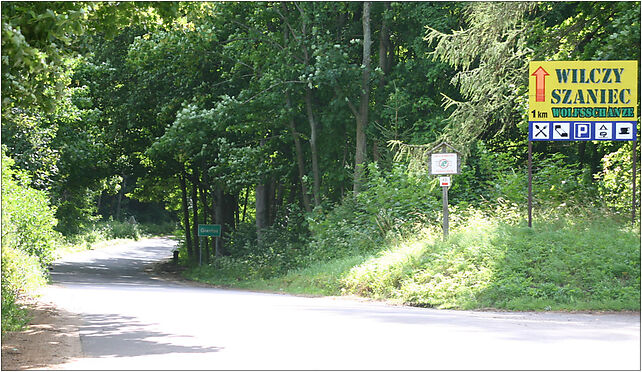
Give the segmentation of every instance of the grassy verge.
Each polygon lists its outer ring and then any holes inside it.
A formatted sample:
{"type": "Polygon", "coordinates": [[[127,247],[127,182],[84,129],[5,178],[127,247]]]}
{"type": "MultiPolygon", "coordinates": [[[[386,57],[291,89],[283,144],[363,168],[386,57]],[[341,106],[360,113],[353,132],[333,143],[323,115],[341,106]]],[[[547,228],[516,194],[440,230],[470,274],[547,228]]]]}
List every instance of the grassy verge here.
{"type": "Polygon", "coordinates": [[[289,271],[287,274],[270,278],[243,278],[243,274],[238,274],[239,266],[230,267],[226,270],[219,265],[213,265],[191,268],[185,272],[186,278],[197,281],[227,287],[231,287],[264,291],[270,291],[294,294],[321,295],[342,295],[342,283],[340,279],[354,267],[365,261],[368,257],[360,256],[350,256],[325,262],[315,262],[305,267],[289,271]]]}
{"type": "Polygon", "coordinates": [[[392,298],[417,306],[464,309],[491,308],[514,310],[640,310],[640,232],[614,220],[601,219],[573,223],[565,218],[543,222],[531,229],[523,225],[513,225],[476,215],[454,232],[446,242],[422,239],[406,241],[353,268],[342,281],[347,292],[378,298],[392,298]]]}
{"type": "Polygon", "coordinates": [[[443,242],[439,231],[424,231],[404,239],[391,240],[374,255],[354,255],[313,263],[278,276],[267,278],[245,276],[239,261],[228,261],[228,266],[217,264],[189,270],[185,274],[191,279],[227,286],[301,294],[324,295],[350,294],[394,301],[424,307],[463,309],[491,308],[513,310],[640,310],[640,229],[610,218],[550,217],[540,221],[531,229],[521,223],[511,222],[504,218],[474,212],[457,224],[447,241],[443,242]]]}
{"type": "Polygon", "coordinates": [[[22,307],[18,302],[20,296],[32,292],[46,283],[45,278],[41,264],[37,258],[11,246],[5,246],[2,250],[2,287],[1,330],[2,334],[8,331],[15,331],[20,329],[26,325],[29,320],[27,310],[22,307]]]}

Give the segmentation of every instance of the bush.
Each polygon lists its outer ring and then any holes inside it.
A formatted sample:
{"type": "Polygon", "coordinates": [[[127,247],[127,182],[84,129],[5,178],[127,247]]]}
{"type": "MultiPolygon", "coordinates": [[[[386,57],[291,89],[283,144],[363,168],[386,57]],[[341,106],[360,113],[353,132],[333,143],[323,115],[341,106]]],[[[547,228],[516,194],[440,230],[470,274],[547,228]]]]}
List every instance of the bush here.
{"type": "Polygon", "coordinates": [[[44,276],[43,270],[37,257],[30,255],[11,246],[2,246],[2,277],[1,281],[2,285],[2,332],[11,331],[19,329],[26,323],[26,312],[17,305],[16,301],[21,294],[34,290],[46,283],[44,276]]]}
{"type": "Polygon", "coordinates": [[[350,269],[366,260],[366,257],[360,256],[348,256],[348,257],[325,261],[314,262],[309,265],[302,268],[290,270],[287,274],[269,279],[265,280],[255,280],[235,284],[238,286],[257,289],[302,294],[325,295],[342,295],[342,278],[347,274],[350,269]]]}
{"type": "Polygon", "coordinates": [[[138,224],[127,222],[114,221],[112,218],[111,220],[97,222],[93,223],[90,229],[82,233],[67,237],[67,240],[73,243],[76,243],[84,241],[90,244],[101,241],[115,239],[130,239],[139,240],[141,236],[140,228],[138,224]]]}
{"type": "Polygon", "coordinates": [[[307,240],[308,232],[304,214],[297,206],[288,206],[287,217],[279,216],[273,226],[262,230],[262,242],[258,245],[255,225],[247,223],[240,224],[237,229],[226,235],[224,250],[230,255],[213,259],[212,263],[198,268],[192,268],[187,273],[188,277],[223,284],[240,280],[267,279],[287,273],[291,269],[303,266],[308,262],[307,240]]]}
{"type": "Polygon", "coordinates": [[[310,249],[314,260],[326,260],[355,255],[370,254],[379,251],[386,241],[417,231],[424,225],[433,225],[439,223],[439,214],[441,203],[436,178],[423,175],[411,175],[403,167],[397,163],[389,173],[383,174],[375,162],[368,165],[368,180],[363,191],[355,199],[351,194],[347,197],[329,213],[318,215],[310,221],[311,236],[310,249]]]}
{"type": "Polygon", "coordinates": [[[57,222],[54,216],[55,210],[50,204],[45,192],[28,187],[30,180],[26,173],[12,168],[13,160],[6,156],[3,149],[2,156],[2,246],[13,247],[39,259],[43,266],[48,264],[54,259],[55,249],[62,236],[54,230],[57,222]]]}
{"type": "MultiPolygon", "coordinates": [[[[624,214],[630,213],[632,200],[632,159],[631,154],[632,150],[632,146],[627,143],[616,151],[606,155],[602,160],[603,170],[597,174],[599,192],[603,199],[606,206],[619,213],[624,214]]],[[[640,202],[640,174],[638,169],[636,176],[636,200],[640,202]]],[[[637,152],[639,155],[639,142],[637,152]]]]}
{"type": "Polygon", "coordinates": [[[140,223],[138,226],[142,233],[147,236],[175,235],[176,231],[180,229],[176,222],[164,222],[162,223],[140,223]]]}
{"type": "Polygon", "coordinates": [[[74,194],[69,196],[67,200],[60,202],[56,209],[56,217],[58,220],[58,224],[56,230],[67,236],[80,235],[86,230],[91,228],[92,224],[96,222],[100,217],[94,215],[95,209],[90,203],[87,196],[82,193],[75,192],[74,194]]]}
{"type": "MultiPolygon", "coordinates": [[[[594,203],[596,191],[592,185],[586,185],[583,181],[584,175],[576,164],[569,164],[566,157],[561,154],[555,154],[549,157],[543,158],[536,156],[533,162],[533,177],[532,184],[534,205],[543,208],[556,207],[563,204],[573,204],[584,206],[594,203]]],[[[528,177],[526,168],[516,170],[509,170],[496,177],[493,191],[490,195],[491,199],[501,198],[523,206],[527,204],[527,193],[528,177]]]]}
{"type": "Polygon", "coordinates": [[[218,259],[212,265],[192,270],[188,275],[194,279],[233,286],[293,292],[336,295],[344,293],[391,299],[418,306],[465,309],[480,308],[496,308],[516,310],[639,310],[640,292],[640,232],[601,210],[596,189],[583,183],[585,174],[563,156],[555,155],[537,161],[533,183],[537,211],[533,229],[526,227],[526,170],[508,167],[497,170],[488,165],[499,159],[487,153],[461,176],[464,186],[452,194],[460,194],[450,206],[450,238],[443,242],[441,227],[441,196],[434,177],[409,173],[398,164],[386,175],[374,163],[368,166],[368,179],[362,192],[356,197],[350,195],[328,212],[318,207],[307,219],[311,235],[303,239],[299,221],[292,225],[277,224],[263,232],[264,244],[257,248],[254,225],[248,224],[230,236],[229,248],[231,256],[218,259]],[[495,182],[473,181],[472,174],[497,172],[495,182]],[[461,194],[479,192],[478,198],[461,194]]]}
{"type": "Polygon", "coordinates": [[[141,236],[141,232],[137,223],[114,221],[110,221],[107,223],[108,229],[108,239],[130,239],[139,240],[141,236]]]}
{"type": "Polygon", "coordinates": [[[5,147],[2,151],[2,275],[1,279],[2,301],[2,330],[12,329],[25,323],[24,313],[16,306],[15,302],[19,294],[31,290],[44,283],[44,268],[55,259],[55,251],[61,239],[60,234],[55,231],[56,221],[54,217],[54,210],[50,205],[44,192],[29,187],[30,179],[25,173],[13,168],[13,160],[5,155],[5,147]]]}
{"type": "Polygon", "coordinates": [[[639,310],[640,298],[640,237],[639,232],[620,221],[610,218],[597,218],[590,220],[576,216],[572,219],[558,219],[539,223],[534,231],[525,227],[500,226],[492,243],[504,254],[494,275],[492,283],[479,298],[482,304],[511,309],[527,306],[537,308],[564,308],[610,310],[639,310]]]}

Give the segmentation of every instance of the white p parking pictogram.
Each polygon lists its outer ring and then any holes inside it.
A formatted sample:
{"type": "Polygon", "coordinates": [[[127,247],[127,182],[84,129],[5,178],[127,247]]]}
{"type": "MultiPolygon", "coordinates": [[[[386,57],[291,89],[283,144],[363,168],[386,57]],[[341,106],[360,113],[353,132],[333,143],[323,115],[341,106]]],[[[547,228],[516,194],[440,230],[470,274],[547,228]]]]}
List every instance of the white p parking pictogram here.
{"type": "Polygon", "coordinates": [[[589,123],[575,123],[574,126],[574,138],[577,139],[590,139],[591,135],[591,124],[589,123]]]}

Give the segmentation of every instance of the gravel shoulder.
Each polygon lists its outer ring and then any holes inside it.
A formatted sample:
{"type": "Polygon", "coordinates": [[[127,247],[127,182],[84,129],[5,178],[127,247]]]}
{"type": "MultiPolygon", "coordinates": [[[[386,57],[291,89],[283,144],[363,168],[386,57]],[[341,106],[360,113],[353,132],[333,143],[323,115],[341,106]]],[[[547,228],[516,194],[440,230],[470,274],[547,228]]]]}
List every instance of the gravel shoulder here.
{"type": "Polygon", "coordinates": [[[20,303],[29,309],[30,321],[25,330],[8,333],[2,337],[1,366],[2,370],[19,370],[53,368],[57,365],[64,364],[82,356],[80,337],[78,331],[80,320],[77,316],[57,308],[53,304],[34,298],[23,298],[20,303]]]}

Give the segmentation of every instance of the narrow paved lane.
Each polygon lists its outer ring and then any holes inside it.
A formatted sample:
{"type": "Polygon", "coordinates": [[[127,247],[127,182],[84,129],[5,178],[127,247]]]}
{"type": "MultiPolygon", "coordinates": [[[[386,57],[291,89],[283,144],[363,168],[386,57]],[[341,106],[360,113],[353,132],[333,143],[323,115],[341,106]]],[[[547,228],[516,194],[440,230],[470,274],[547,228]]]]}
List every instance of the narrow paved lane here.
{"type": "Polygon", "coordinates": [[[154,262],[171,257],[172,241],[164,239],[149,239],[125,246],[79,253],[57,263],[52,272],[53,284],[46,292],[46,299],[81,316],[80,334],[84,358],[56,367],[75,370],[109,369],[181,370],[244,369],[589,369],[640,369],[640,316],[630,314],[591,315],[587,314],[472,312],[412,308],[332,298],[310,298],[198,287],[173,283],[149,276],[143,269],[154,262]]]}

